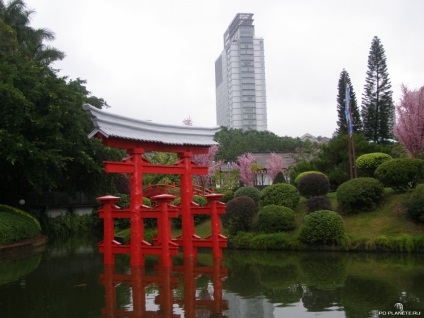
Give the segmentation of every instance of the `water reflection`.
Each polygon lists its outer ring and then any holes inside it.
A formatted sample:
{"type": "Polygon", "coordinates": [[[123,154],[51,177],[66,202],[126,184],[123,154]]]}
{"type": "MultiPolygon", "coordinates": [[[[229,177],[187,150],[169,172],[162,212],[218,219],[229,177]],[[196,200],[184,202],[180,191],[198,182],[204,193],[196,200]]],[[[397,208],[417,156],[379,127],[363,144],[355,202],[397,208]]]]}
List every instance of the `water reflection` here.
{"type": "Polygon", "coordinates": [[[100,282],[105,286],[105,306],[102,310],[102,317],[184,317],[188,318],[203,317],[226,317],[222,312],[228,308],[228,302],[223,299],[222,281],[227,276],[227,270],[222,267],[222,259],[214,257],[212,266],[199,265],[196,258],[184,258],[183,263],[172,267],[156,264],[153,271],[149,271],[149,264],[144,267],[138,267],[132,266],[128,274],[120,274],[116,272],[114,265],[104,265],[104,273],[100,275],[100,282]],[[124,285],[128,288],[118,288],[124,285]]]}
{"type": "Polygon", "coordinates": [[[377,317],[379,311],[396,312],[395,304],[402,303],[404,311],[420,312],[424,317],[424,254],[371,254],[261,252],[225,250],[222,263],[215,262],[209,250],[204,253],[199,252],[197,260],[189,263],[182,256],[173,258],[173,267],[167,270],[158,265],[156,256],[147,257],[144,267],[131,267],[129,257],[120,254],[114,267],[104,267],[102,256],[98,251],[96,241],[73,240],[64,242],[52,242],[45,251],[10,256],[0,255],[0,318],[41,317],[85,317],[90,318],[103,317],[228,317],[232,318],[313,317],[377,317]]]}

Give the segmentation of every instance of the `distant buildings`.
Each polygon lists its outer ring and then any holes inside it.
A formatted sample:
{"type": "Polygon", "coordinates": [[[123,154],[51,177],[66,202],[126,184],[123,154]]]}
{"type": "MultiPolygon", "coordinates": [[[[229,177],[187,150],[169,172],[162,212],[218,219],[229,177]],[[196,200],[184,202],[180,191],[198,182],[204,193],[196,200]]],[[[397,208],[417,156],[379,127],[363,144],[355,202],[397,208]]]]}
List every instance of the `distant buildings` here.
{"type": "Polygon", "coordinates": [[[263,39],[256,37],[253,22],[253,14],[249,13],[238,13],[233,20],[224,34],[224,49],[218,58],[215,63],[216,99],[217,125],[222,126],[246,130],[251,129],[262,131],[267,129],[267,110],[265,76],[264,47],[263,39]]]}

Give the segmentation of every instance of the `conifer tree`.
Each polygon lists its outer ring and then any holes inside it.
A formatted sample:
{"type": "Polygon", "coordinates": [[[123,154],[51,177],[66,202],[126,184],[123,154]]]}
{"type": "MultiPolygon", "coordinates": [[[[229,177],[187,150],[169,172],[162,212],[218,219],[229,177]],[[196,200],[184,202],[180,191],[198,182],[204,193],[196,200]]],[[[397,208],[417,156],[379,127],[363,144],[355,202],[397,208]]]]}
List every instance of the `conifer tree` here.
{"type": "Polygon", "coordinates": [[[337,134],[347,134],[347,124],[345,112],[346,89],[346,85],[350,85],[350,110],[352,118],[352,122],[353,132],[356,133],[362,131],[362,123],[359,110],[357,104],[356,96],[353,88],[351,82],[348,72],[344,68],[342,72],[341,72],[338,84],[337,107],[338,115],[338,119],[337,123],[338,127],[336,131],[337,134]]]}
{"type": "Polygon", "coordinates": [[[378,143],[382,143],[388,139],[393,138],[393,130],[395,122],[395,109],[392,98],[392,92],[386,62],[386,57],[384,49],[379,38],[375,36],[373,39],[368,58],[368,67],[362,102],[361,111],[364,133],[365,137],[370,141],[378,143]]]}

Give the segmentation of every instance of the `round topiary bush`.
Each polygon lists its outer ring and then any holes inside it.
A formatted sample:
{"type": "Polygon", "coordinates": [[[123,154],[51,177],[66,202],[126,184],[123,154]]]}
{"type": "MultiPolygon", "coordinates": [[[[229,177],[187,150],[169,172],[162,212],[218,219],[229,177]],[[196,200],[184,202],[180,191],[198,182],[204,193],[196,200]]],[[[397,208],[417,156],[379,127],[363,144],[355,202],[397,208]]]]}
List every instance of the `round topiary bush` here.
{"type": "Polygon", "coordinates": [[[345,229],[344,222],[341,216],[337,213],[333,211],[323,210],[319,210],[321,211],[316,211],[306,216],[299,235],[299,239],[304,243],[309,244],[340,244],[345,237],[345,229]]]}
{"type": "Polygon", "coordinates": [[[357,179],[352,179],[340,185],[337,190],[336,195],[339,208],[344,212],[350,214],[354,214],[363,211],[367,211],[376,207],[382,200],[384,192],[384,188],[380,181],[373,178],[355,178],[357,179]]]}
{"type": "Polygon", "coordinates": [[[236,197],[228,202],[226,206],[226,213],[221,216],[222,224],[227,228],[230,235],[235,235],[239,231],[243,231],[248,232],[252,227],[253,221],[257,211],[257,207],[256,204],[252,198],[245,196],[239,196],[241,197],[236,197]]]}
{"type": "Polygon", "coordinates": [[[377,152],[373,153],[370,153],[359,156],[356,160],[356,164],[361,176],[366,177],[374,177],[374,172],[382,163],[393,159],[391,156],[385,153],[377,152]]]}
{"type": "Polygon", "coordinates": [[[303,172],[299,174],[298,174],[294,180],[294,185],[297,186],[298,182],[305,176],[311,174],[321,174],[325,175],[322,172],[318,171],[305,171],[303,172]]]}
{"type": "Polygon", "coordinates": [[[320,210],[333,210],[330,200],[327,197],[323,196],[315,196],[309,198],[306,203],[307,209],[308,209],[308,213],[311,213],[320,210]]]}
{"type": "Polygon", "coordinates": [[[320,173],[312,173],[304,176],[299,180],[297,184],[297,188],[301,195],[307,198],[311,197],[316,196],[326,195],[329,191],[330,185],[328,177],[324,174],[320,173]]]}
{"type": "Polygon", "coordinates": [[[245,186],[236,190],[234,194],[234,197],[247,196],[251,198],[255,201],[256,205],[258,203],[259,199],[260,190],[253,186],[245,186]]]}
{"type": "Polygon", "coordinates": [[[407,203],[406,201],[406,210],[409,217],[413,220],[417,222],[424,222],[424,184],[420,184],[415,187],[409,196],[408,201],[407,203]]]}
{"type": "Polygon", "coordinates": [[[279,171],[281,172],[278,172],[273,181],[273,184],[280,183],[286,183],[286,179],[283,173],[283,172],[279,171]]]}
{"type": "Polygon", "coordinates": [[[398,158],[382,163],[375,171],[375,177],[382,182],[385,187],[391,187],[394,191],[399,192],[404,192],[407,190],[416,186],[418,180],[422,179],[424,160],[420,159],[404,158],[398,158]]]}
{"type": "Polygon", "coordinates": [[[297,189],[293,185],[280,183],[278,184],[274,184],[269,186],[265,188],[260,192],[259,201],[261,207],[269,205],[276,205],[285,206],[294,209],[298,204],[300,200],[300,195],[297,189]]]}
{"type": "Polygon", "coordinates": [[[266,233],[273,233],[293,230],[295,227],[295,214],[293,210],[287,207],[276,205],[269,205],[260,209],[258,213],[256,227],[259,232],[266,233]]]}

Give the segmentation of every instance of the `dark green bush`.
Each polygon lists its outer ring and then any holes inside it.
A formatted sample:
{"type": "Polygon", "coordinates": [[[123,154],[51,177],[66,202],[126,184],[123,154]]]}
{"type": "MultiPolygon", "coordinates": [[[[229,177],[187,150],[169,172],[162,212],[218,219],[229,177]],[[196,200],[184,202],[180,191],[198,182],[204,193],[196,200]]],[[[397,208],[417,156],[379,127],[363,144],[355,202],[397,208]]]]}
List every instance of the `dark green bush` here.
{"type": "Polygon", "coordinates": [[[393,159],[391,156],[385,153],[377,152],[373,153],[370,153],[359,156],[356,160],[356,164],[359,171],[362,177],[374,177],[374,172],[382,163],[393,159]]]}
{"type": "Polygon", "coordinates": [[[344,213],[353,214],[363,211],[367,211],[375,208],[383,199],[384,189],[383,185],[377,180],[373,178],[355,178],[357,179],[352,179],[340,185],[337,190],[336,194],[339,207],[344,213]]]}
{"type": "Polygon", "coordinates": [[[289,184],[277,183],[279,184],[274,184],[267,187],[260,192],[259,201],[261,207],[269,205],[276,205],[285,206],[294,209],[298,204],[300,200],[300,195],[297,189],[293,185],[289,184]]]}
{"type": "Polygon", "coordinates": [[[273,181],[273,184],[281,183],[285,183],[287,182],[285,176],[284,178],[284,174],[280,171],[281,172],[278,172],[273,181]]]}
{"type": "Polygon", "coordinates": [[[23,211],[19,212],[15,211],[16,209],[5,206],[0,206],[0,245],[4,245],[31,238],[36,236],[40,234],[40,227],[38,223],[33,220],[33,218],[28,215],[23,211]]]}
{"type": "Polygon", "coordinates": [[[240,197],[236,197],[228,202],[226,206],[226,213],[222,215],[221,219],[224,226],[227,228],[230,235],[235,235],[239,231],[248,231],[252,229],[253,221],[257,211],[257,208],[256,204],[252,198],[245,196],[240,197]]]}
{"type": "Polygon", "coordinates": [[[297,188],[301,195],[307,198],[311,197],[316,196],[326,195],[329,191],[330,185],[329,180],[327,176],[321,173],[312,173],[304,176],[299,180],[297,184],[297,188]]]}
{"type": "Polygon", "coordinates": [[[382,182],[385,187],[391,187],[394,191],[399,192],[404,192],[416,186],[418,180],[420,180],[423,176],[423,172],[424,160],[420,159],[404,158],[398,158],[382,163],[375,171],[375,177],[382,182]]]}
{"type": "Polygon", "coordinates": [[[255,201],[256,204],[258,204],[260,192],[256,187],[252,186],[245,186],[236,190],[234,194],[234,197],[247,196],[251,198],[255,201]]]}
{"type": "Polygon", "coordinates": [[[257,225],[256,227],[259,232],[266,233],[273,233],[293,230],[295,227],[295,214],[293,210],[287,207],[276,205],[269,205],[260,209],[258,213],[257,221],[257,225]]]}
{"type": "Polygon", "coordinates": [[[306,216],[303,224],[301,230],[299,238],[303,243],[310,244],[334,244],[338,245],[344,240],[345,236],[345,228],[343,219],[340,215],[333,211],[323,210],[319,210],[321,211],[316,211],[306,216]]]}
{"type": "Polygon", "coordinates": [[[308,213],[311,213],[320,210],[333,210],[330,200],[327,197],[323,196],[315,196],[309,198],[306,203],[307,209],[308,209],[308,213]]]}
{"type": "MultiPolygon", "coordinates": [[[[208,219],[210,216],[206,214],[196,214],[198,215],[194,215],[194,224],[197,225],[208,219]]],[[[208,200],[204,197],[196,195],[194,195],[193,198],[193,202],[194,202],[200,206],[202,206],[208,203],[208,200]]],[[[173,218],[172,221],[175,227],[180,228],[182,227],[182,219],[180,214],[177,218],[173,218]]],[[[179,205],[181,202],[181,198],[179,197],[177,198],[170,203],[173,205],[179,205]]]]}
{"type": "Polygon", "coordinates": [[[296,176],[296,178],[294,180],[294,185],[297,186],[300,180],[305,176],[311,174],[321,174],[325,175],[325,174],[319,171],[315,171],[311,170],[312,171],[306,171],[302,172],[296,176]]]}
{"type": "Polygon", "coordinates": [[[424,223],[424,184],[419,184],[412,192],[407,203],[406,204],[406,211],[408,214],[408,216],[416,222],[420,223],[424,223]]]}

